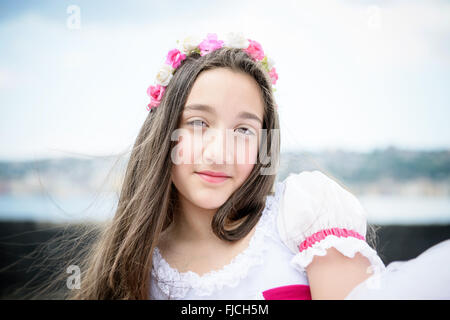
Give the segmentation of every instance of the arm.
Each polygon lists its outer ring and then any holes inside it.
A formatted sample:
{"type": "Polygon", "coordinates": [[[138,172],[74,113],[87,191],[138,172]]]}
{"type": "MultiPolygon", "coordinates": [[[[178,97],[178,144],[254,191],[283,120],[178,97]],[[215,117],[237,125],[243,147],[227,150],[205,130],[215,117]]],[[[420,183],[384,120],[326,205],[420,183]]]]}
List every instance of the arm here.
{"type": "Polygon", "coordinates": [[[369,246],[365,239],[367,223],[364,209],[358,199],[335,181],[318,171],[305,171],[298,174],[290,175],[284,182],[285,188],[279,204],[279,214],[277,218],[277,227],[281,238],[294,255],[291,261],[292,266],[307,276],[310,287],[312,299],[343,299],[359,284],[373,275],[372,270],[383,270],[385,266],[375,250],[369,246]]]}
{"type": "Polygon", "coordinates": [[[306,269],[311,291],[311,296],[313,300],[324,299],[328,300],[333,299],[343,299],[349,294],[352,289],[371,275],[368,271],[371,264],[368,259],[359,253],[356,253],[354,258],[348,258],[332,247],[328,249],[326,256],[315,256],[306,269]]]}

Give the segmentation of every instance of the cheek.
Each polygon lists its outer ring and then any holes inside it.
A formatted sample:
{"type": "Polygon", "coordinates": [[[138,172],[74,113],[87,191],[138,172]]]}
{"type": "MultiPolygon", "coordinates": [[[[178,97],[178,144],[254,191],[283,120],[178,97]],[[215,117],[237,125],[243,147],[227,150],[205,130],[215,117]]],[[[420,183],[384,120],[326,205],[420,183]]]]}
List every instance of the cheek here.
{"type": "Polygon", "coordinates": [[[255,165],[253,164],[239,164],[235,166],[236,177],[239,184],[243,183],[248,177],[252,171],[255,165]]]}
{"type": "Polygon", "coordinates": [[[236,162],[235,168],[237,173],[240,178],[239,181],[244,181],[250,174],[257,162],[258,156],[258,139],[254,138],[256,139],[251,139],[241,142],[240,148],[236,150],[235,158],[236,162]]]}
{"type": "Polygon", "coordinates": [[[171,155],[173,164],[171,172],[173,182],[179,190],[182,186],[186,180],[193,171],[193,164],[191,145],[191,138],[189,134],[182,134],[178,139],[177,143],[173,149],[171,155]]]}
{"type": "Polygon", "coordinates": [[[241,139],[237,141],[236,148],[234,152],[235,163],[246,168],[253,168],[257,161],[258,155],[258,138],[249,138],[247,139],[241,139]]]}
{"type": "Polygon", "coordinates": [[[187,182],[189,181],[189,177],[192,172],[191,167],[191,165],[181,164],[180,165],[176,165],[172,166],[171,175],[172,181],[174,184],[177,190],[183,194],[184,194],[189,190],[189,186],[187,182]]]}
{"type": "Polygon", "coordinates": [[[259,141],[257,138],[252,138],[254,139],[250,139],[249,143],[247,148],[249,157],[249,163],[254,164],[252,165],[256,164],[257,159],[258,155],[258,151],[259,149],[258,145],[259,141]]]}
{"type": "Polygon", "coordinates": [[[183,165],[194,164],[194,148],[193,150],[194,143],[194,139],[190,133],[186,131],[182,131],[179,136],[177,143],[171,152],[172,161],[174,165],[178,166],[183,165]]]}

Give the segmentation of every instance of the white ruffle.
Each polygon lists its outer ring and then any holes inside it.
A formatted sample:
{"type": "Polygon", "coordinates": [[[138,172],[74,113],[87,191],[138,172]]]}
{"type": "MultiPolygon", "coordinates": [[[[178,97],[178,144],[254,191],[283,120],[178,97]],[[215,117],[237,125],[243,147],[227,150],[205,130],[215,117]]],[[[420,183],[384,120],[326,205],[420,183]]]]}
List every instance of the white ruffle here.
{"type": "Polygon", "coordinates": [[[171,267],[162,256],[157,246],[154,252],[152,274],[156,279],[159,288],[170,298],[181,299],[185,297],[189,290],[193,290],[193,293],[198,296],[208,296],[224,287],[222,286],[236,287],[242,279],[246,277],[251,267],[263,264],[266,250],[265,239],[265,235],[270,232],[270,227],[274,222],[273,215],[278,209],[279,200],[282,193],[283,184],[277,182],[275,189],[275,194],[267,196],[266,201],[266,205],[258,222],[254,233],[247,248],[242,252],[232,259],[230,263],[218,270],[213,270],[200,276],[200,275],[192,271],[180,272],[176,269],[171,267]]]}
{"type": "Polygon", "coordinates": [[[291,260],[291,264],[298,270],[306,275],[306,268],[312,261],[315,256],[325,256],[327,252],[326,250],[332,247],[336,248],[341,253],[347,257],[353,258],[358,251],[369,260],[371,265],[371,272],[377,273],[384,270],[385,266],[375,250],[369,246],[366,241],[352,237],[338,237],[334,235],[329,235],[324,239],[315,243],[310,247],[296,254],[291,260]]]}

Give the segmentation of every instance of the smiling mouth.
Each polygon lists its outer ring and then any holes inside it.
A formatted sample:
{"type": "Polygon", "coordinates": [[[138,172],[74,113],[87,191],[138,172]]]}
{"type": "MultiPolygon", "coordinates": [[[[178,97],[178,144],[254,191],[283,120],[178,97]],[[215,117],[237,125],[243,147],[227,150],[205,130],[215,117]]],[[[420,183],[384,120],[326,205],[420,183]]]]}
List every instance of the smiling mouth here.
{"type": "Polygon", "coordinates": [[[201,172],[195,172],[197,175],[205,181],[211,183],[220,183],[225,181],[229,179],[231,177],[222,175],[215,176],[201,172]]]}

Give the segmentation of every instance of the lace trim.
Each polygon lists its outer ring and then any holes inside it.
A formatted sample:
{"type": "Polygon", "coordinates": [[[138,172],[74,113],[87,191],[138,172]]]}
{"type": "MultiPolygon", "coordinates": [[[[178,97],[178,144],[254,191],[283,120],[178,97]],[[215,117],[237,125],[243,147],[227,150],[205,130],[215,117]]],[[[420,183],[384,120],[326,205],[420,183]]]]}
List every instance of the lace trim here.
{"type": "Polygon", "coordinates": [[[352,259],[358,251],[364,256],[370,260],[372,271],[376,273],[385,269],[385,266],[375,250],[368,245],[366,241],[352,237],[340,237],[333,235],[328,235],[326,238],[319,242],[314,243],[311,247],[298,253],[292,258],[291,263],[295,268],[304,274],[306,274],[306,268],[311,262],[315,256],[325,256],[327,252],[326,250],[332,247],[336,248],[340,252],[344,255],[352,259]]]}
{"type": "Polygon", "coordinates": [[[261,265],[264,261],[264,254],[266,249],[265,242],[265,234],[268,230],[273,218],[273,214],[278,208],[278,204],[282,193],[283,183],[277,182],[274,195],[268,195],[266,199],[266,205],[256,226],[255,231],[246,249],[233,258],[231,262],[218,270],[213,270],[200,276],[200,275],[192,271],[180,272],[176,269],[171,267],[161,254],[158,247],[154,249],[152,274],[156,279],[158,286],[165,294],[171,298],[181,299],[185,297],[189,290],[193,290],[195,295],[202,296],[206,296],[211,295],[214,291],[222,289],[224,286],[235,287],[239,284],[240,280],[246,277],[250,268],[257,265],[261,265]]]}

